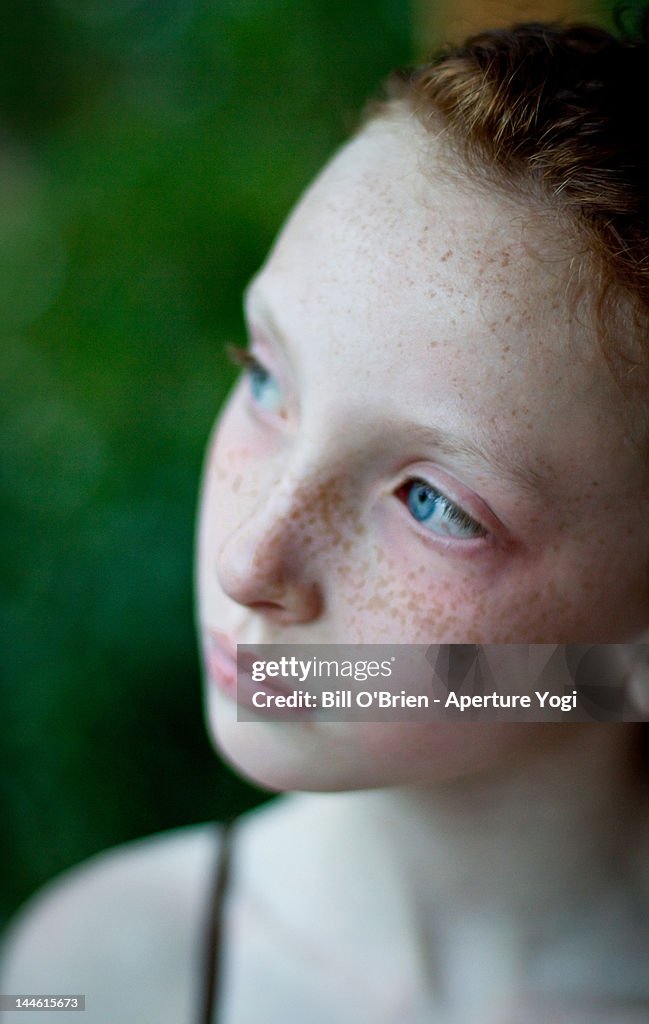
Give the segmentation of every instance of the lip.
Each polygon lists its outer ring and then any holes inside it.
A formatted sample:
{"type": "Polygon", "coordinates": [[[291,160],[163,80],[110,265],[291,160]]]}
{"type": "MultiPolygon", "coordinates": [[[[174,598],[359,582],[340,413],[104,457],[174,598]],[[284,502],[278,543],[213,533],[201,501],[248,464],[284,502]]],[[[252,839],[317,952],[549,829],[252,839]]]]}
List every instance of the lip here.
{"type": "Polygon", "coordinates": [[[204,655],[208,678],[214,685],[232,699],[236,699],[237,681],[237,669],[236,646],[226,634],[211,629],[205,631],[204,655]]]}
{"type": "MultiPolygon", "coordinates": [[[[255,706],[252,695],[262,692],[270,696],[288,696],[294,689],[293,681],[285,679],[286,687],[270,685],[267,680],[260,682],[252,680],[253,663],[264,658],[252,652],[237,651],[237,642],[227,634],[210,628],[204,631],[205,642],[204,647],[206,671],[210,682],[227,697],[250,710],[261,717],[272,717],[276,719],[280,717],[278,709],[266,709],[255,706]]],[[[304,717],[306,709],[284,709],[280,719],[304,717]]]]}

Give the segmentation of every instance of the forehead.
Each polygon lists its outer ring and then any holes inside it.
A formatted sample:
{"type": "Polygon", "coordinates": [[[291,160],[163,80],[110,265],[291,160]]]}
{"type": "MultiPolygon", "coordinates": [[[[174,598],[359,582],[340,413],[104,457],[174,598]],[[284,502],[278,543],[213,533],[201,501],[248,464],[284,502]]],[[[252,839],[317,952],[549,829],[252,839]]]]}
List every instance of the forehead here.
{"type": "Polygon", "coordinates": [[[303,197],[286,224],[253,291],[269,307],[305,380],[323,381],[323,367],[338,375],[330,399],[357,411],[361,380],[363,403],[368,412],[399,415],[406,405],[423,424],[433,420],[464,435],[482,433],[486,447],[523,446],[539,453],[538,461],[569,475],[588,458],[603,466],[603,456],[628,458],[628,446],[619,399],[590,326],[573,315],[569,298],[567,243],[553,245],[535,224],[533,212],[450,173],[443,147],[415,121],[402,116],[373,122],[334,158],[303,197]]]}
{"type": "Polygon", "coordinates": [[[296,308],[330,305],[336,325],[364,320],[374,333],[374,359],[389,353],[391,342],[419,339],[429,346],[461,333],[463,351],[474,347],[489,357],[507,354],[508,370],[534,359],[547,372],[563,373],[575,357],[600,365],[594,333],[588,344],[577,346],[566,290],[569,260],[554,253],[544,254],[545,240],[532,224],[532,212],[475,186],[460,174],[452,176],[441,145],[417,123],[404,116],[373,122],[337,155],[302,198],[280,236],[271,256],[265,275],[269,287],[286,303],[281,286],[290,280],[291,299],[296,308]],[[533,352],[524,342],[533,332],[533,352]]]}

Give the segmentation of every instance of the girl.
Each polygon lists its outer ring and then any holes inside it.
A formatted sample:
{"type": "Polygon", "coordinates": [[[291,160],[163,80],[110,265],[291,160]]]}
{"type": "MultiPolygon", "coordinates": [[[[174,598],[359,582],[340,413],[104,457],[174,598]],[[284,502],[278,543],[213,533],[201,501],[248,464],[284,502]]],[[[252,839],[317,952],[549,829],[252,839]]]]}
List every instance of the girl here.
{"type": "Polygon", "coordinates": [[[647,44],[621,44],[600,29],[533,24],[483,35],[393,83],[392,94],[303,196],[245,297],[251,349],[235,357],[246,369],[218,423],[207,457],[198,542],[198,615],[210,729],[219,748],[243,773],[274,790],[299,790],[241,819],[226,845],[213,825],[158,836],[97,857],[37,898],[12,931],[4,992],[85,992],[89,1021],[271,1021],[509,1024],[647,1021],[649,1010],[648,817],[641,728],[634,724],[361,723],[238,721],[234,688],[237,643],[616,644],[619,674],[643,702],[649,689],[643,646],[649,629],[649,487],[647,453],[648,153],[630,109],[648,100],[647,44]],[[217,846],[222,854],[215,902],[208,883],[217,846]]]}

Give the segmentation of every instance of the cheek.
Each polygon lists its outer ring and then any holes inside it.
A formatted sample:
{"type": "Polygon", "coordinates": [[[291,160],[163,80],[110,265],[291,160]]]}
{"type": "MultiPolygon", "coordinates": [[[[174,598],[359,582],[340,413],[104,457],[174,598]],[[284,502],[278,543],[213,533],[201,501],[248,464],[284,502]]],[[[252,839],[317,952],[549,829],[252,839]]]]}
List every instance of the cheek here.
{"type": "Polygon", "coordinates": [[[212,535],[216,532],[225,537],[237,523],[239,516],[238,507],[245,501],[252,507],[263,491],[265,485],[259,469],[269,462],[269,448],[260,432],[251,433],[246,418],[241,409],[240,395],[236,391],[215,425],[209,442],[203,479],[200,512],[201,535],[212,535]]]}
{"type": "Polygon", "coordinates": [[[198,596],[204,605],[207,593],[214,601],[214,576],[215,558],[224,541],[241,520],[240,504],[245,497],[252,508],[261,487],[257,472],[252,472],[252,467],[258,464],[258,458],[253,445],[242,439],[242,425],[235,392],[214,427],[207,447],[200,493],[197,536],[196,561],[198,596]]]}
{"type": "Polygon", "coordinates": [[[533,631],[534,615],[516,590],[505,585],[511,554],[494,548],[460,552],[460,542],[444,547],[433,538],[427,544],[393,497],[380,502],[367,523],[367,543],[354,546],[351,558],[338,564],[335,589],[345,604],[345,633],[355,642],[382,643],[470,643],[507,642],[516,615],[516,640],[523,642],[533,631]],[[500,603],[493,597],[500,594],[500,603]]]}
{"type": "MultiPolygon", "coordinates": [[[[518,574],[494,573],[475,563],[468,567],[457,557],[423,553],[419,545],[412,545],[406,538],[397,551],[376,545],[367,558],[339,566],[336,590],[344,607],[338,618],[345,624],[340,637],[349,637],[351,642],[382,643],[408,643],[537,644],[593,642],[593,604],[584,601],[584,595],[567,586],[564,592],[559,584],[551,579],[538,586],[538,573],[530,567],[518,574]]],[[[608,641],[600,624],[601,643],[608,641]]]]}
{"type": "MultiPolygon", "coordinates": [[[[461,556],[425,549],[404,523],[399,523],[399,529],[379,536],[378,542],[366,546],[362,556],[338,565],[335,589],[344,605],[345,635],[353,642],[382,643],[472,643],[503,642],[503,635],[511,626],[511,608],[496,609],[493,599],[493,571],[477,560],[470,564],[461,556]]],[[[521,602],[512,594],[512,608],[521,602]]]]}
{"type": "Polygon", "coordinates": [[[649,619],[648,594],[640,571],[637,576],[619,570],[619,565],[632,565],[633,555],[628,552],[609,561],[595,558],[591,548],[567,546],[548,557],[540,564],[523,565],[519,572],[512,573],[503,587],[494,590],[491,605],[494,619],[501,622],[501,642],[548,644],[616,643],[632,639],[645,630],[649,619]]]}

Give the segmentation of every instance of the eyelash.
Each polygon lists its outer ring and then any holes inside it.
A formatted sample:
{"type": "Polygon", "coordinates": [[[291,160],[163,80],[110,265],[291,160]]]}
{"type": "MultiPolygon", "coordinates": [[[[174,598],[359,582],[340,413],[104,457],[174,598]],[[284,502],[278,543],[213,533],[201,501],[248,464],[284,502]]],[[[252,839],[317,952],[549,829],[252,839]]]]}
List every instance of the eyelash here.
{"type": "Polygon", "coordinates": [[[246,348],[232,344],[227,344],[225,347],[226,354],[232,364],[239,368],[249,372],[254,371],[258,372],[269,373],[266,369],[254,355],[246,348]]]}
{"type": "MultiPolygon", "coordinates": [[[[246,348],[228,344],[226,348],[226,354],[233,364],[243,370],[249,380],[252,391],[256,382],[262,386],[269,383],[277,383],[272,373],[246,348]]],[[[251,398],[257,405],[262,406],[260,398],[254,394],[254,389],[251,398]]]]}
{"type": "MultiPolygon", "coordinates": [[[[444,494],[424,479],[417,477],[413,477],[400,486],[396,493],[400,499],[408,508],[413,519],[417,522],[424,522],[416,517],[409,504],[409,492],[414,486],[418,485],[426,490],[433,500],[441,505],[450,522],[458,527],[472,532],[472,536],[463,540],[484,538],[489,532],[478,522],[444,494]]],[[[264,382],[273,381],[273,376],[261,362],[246,348],[230,344],[226,346],[226,353],[231,362],[243,371],[250,379],[252,385],[256,375],[263,378],[264,382]]],[[[429,529],[426,531],[436,536],[445,535],[429,529]]],[[[446,535],[453,539],[453,535],[450,533],[446,535]]],[[[253,401],[258,401],[253,394],[253,401]]]]}
{"type": "MultiPolygon", "coordinates": [[[[422,488],[435,503],[441,506],[448,521],[460,528],[471,532],[472,536],[460,538],[449,532],[445,535],[452,539],[469,540],[483,538],[488,535],[488,531],[476,520],[443,493],[424,479],[417,477],[413,477],[406,481],[397,491],[397,495],[408,508],[412,518],[419,522],[425,522],[416,515],[410,504],[411,490],[417,486],[422,488]]],[[[445,537],[444,531],[435,531],[430,529],[426,531],[436,536],[445,537]]]]}

